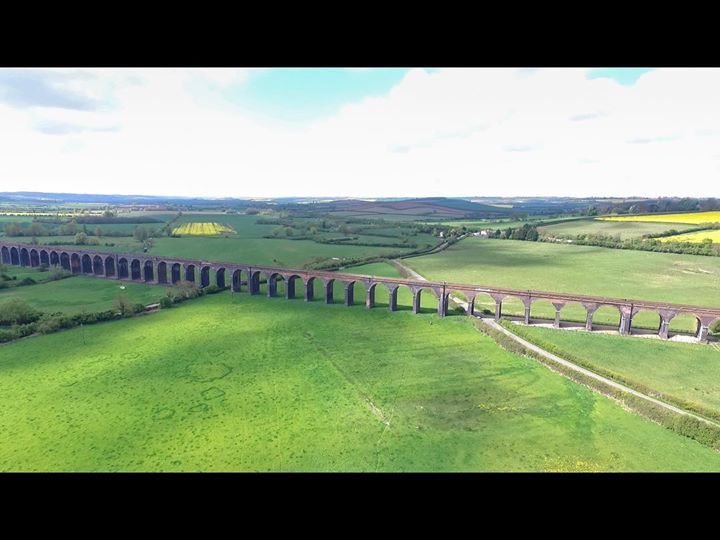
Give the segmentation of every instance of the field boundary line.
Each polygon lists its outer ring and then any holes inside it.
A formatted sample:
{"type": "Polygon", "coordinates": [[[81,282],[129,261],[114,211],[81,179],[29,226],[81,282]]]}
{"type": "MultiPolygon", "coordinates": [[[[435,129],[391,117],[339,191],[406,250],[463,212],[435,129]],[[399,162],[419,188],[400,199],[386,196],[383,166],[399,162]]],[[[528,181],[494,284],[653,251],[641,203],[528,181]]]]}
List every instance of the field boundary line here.
{"type": "Polygon", "coordinates": [[[485,319],[477,317],[480,322],[502,333],[524,347],[544,357],[549,360],[614,388],[623,392],[645,400],[662,407],[676,414],[681,414],[692,417],[698,420],[716,427],[720,427],[720,423],[716,422],[704,417],[652,397],[620,383],[612,379],[605,377],[556,355],[526,340],[507,329],[493,320],[485,319]]]}

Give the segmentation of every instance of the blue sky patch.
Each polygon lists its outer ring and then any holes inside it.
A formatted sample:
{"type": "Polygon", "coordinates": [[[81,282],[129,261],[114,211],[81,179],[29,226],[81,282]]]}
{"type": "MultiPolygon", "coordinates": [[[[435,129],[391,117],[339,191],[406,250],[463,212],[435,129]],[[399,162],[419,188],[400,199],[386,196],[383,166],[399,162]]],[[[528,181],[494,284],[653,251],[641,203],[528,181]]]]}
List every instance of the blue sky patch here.
{"type": "Polygon", "coordinates": [[[306,121],[333,114],[346,104],[358,101],[370,96],[381,96],[387,94],[393,86],[399,83],[409,70],[405,68],[381,68],[359,69],[333,68],[277,68],[254,73],[243,83],[227,89],[224,94],[226,98],[240,107],[261,115],[292,122],[306,121]]]}
{"type": "Polygon", "coordinates": [[[593,68],[588,71],[586,75],[586,79],[605,78],[609,78],[624,86],[631,86],[644,74],[654,70],[654,68],[593,68]]]}

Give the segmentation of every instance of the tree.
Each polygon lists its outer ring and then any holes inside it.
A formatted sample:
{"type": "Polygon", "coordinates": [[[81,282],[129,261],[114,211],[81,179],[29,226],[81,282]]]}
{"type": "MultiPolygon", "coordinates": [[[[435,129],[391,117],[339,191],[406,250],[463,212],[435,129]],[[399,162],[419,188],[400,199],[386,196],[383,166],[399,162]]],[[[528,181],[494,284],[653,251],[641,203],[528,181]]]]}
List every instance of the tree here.
{"type": "Polygon", "coordinates": [[[75,221],[71,221],[67,223],[66,223],[61,226],[61,230],[62,234],[67,235],[74,235],[78,232],[77,229],[77,225],[75,221]]]}
{"type": "Polygon", "coordinates": [[[135,228],[134,235],[134,239],[139,242],[143,242],[148,239],[148,234],[146,229],[143,227],[139,226],[135,228]]]}
{"type": "Polygon", "coordinates": [[[42,236],[46,233],[44,228],[40,223],[34,222],[29,226],[26,233],[32,236],[42,236]]]}
{"type": "Polygon", "coordinates": [[[20,224],[14,222],[10,222],[5,224],[4,229],[5,235],[9,237],[12,236],[21,236],[22,232],[20,224]]]}
{"type": "Polygon", "coordinates": [[[80,232],[75,235],[75,244],[78,245],[86,245],[87,243],[87,234],[83,232],[80,232]]]}
{"type": "Polygon", "coordinates": [[[124,294],[120,293],[116,298],[114,304],[115,309],[123,316],[129,313],[132,313],[133,306],[124,294]]]}
{"type": "Polygon", "coordinates": [[[97,237],[101,237],[103,233],[102,228],[99,226],[97,226],[95,230],[95,236],[97,237]]]}

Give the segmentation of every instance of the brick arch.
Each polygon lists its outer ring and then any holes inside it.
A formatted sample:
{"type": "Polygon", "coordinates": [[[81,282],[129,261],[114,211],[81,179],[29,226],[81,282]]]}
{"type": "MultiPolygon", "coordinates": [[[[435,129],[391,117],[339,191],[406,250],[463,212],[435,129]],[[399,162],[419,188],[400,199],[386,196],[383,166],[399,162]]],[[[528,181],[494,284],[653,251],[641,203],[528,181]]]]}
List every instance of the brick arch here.
{"type": "Polygon", "coordinates": [[[40,263],[41,265],[50,266],[50,260],[49,255],[47,250],[40,250],[40,263]]]}
{"type": "Polygon", "coordinates": [[[161,284],[167,284],[168,282],[167,264],[164,260],[157,263],[157,282],[161,284]]]}
{"type": "Polygon", "coordinates": [[[146,260],[143,265],[142,271],[142,275],[143,281],[148,282],[153,282],[155,279],[155,274],[153,262],[152,260],[146,260]]]}
{"type": "Polygon", "coordinates": [[[92,260],[89,254],[83,254],[81,258],[81,272],[84,274],[93,274],[92,260]]]}
{"type": "Polygon", "coordinates": [[[139,259],[133,258],[130,264],[130,279],[134,281],[141,280],[142,278],[142,274],[141,263],[139,259]]]}
{"type": "Polygon", "coordinates": [[[130,266],[126,257],[120,257],[117,262],[117,274],[119,279],[128,279],[130,276],[130,266]]]}
{"type": "Polygon", "coordinates": [[[53,266],[59,266],[60,264],[60,256],[58,252],[54,250],[51,250],[49,256],[50,254],[50,264],[53,266]]]}
{"type": "Polygon", "coordinates": [[[78,252],[73,252],[70,256],[71,272],[74,274],[78,274],[82,272],[81,258],[78,252]]]}
{"type": "Polygon", "coordinates": [[[29,254],[30,256],[30,265],[31,267],[35,267],[40,266],[40,256],[38,250],[34,249],[31,249],[29,254]]]}
{"type": "Polygon", "coordinates": [[[301,290],[304,283],[303,278],[297,274],[285,274],[283,275],[285,282],[285,297],[288,299],[292,299],[296,297],[296,292],[298,288],[297,283],[299,279],[300,285],[301,290]]]}
{"type": "Polygon", "coordinates": [[[20,257],[20,265],[23,266],[30,266],[30,260],[29,251],[25,248],[21,248],[19,253],[20,257]]]}
{"type": "Polygon", "coordinates": [[[102,257],[99,255],[95,255],[92,260],[93,272],[96,275],[100,276],[105,275],[105,271],[102,257]]]}
{"type": "Polygon", "coordinates": [[[104,265],[105,275],[108,277],[116,277],[116,270],[115,259],[112,255],[105,258],[104,265]]]}
{"type": "Polygon", "coordinates": [[[225,282],[226,267],[220,267],[216,269],[215,284],[218,288],[223,289],[226,287],[225,282]]]}
{"type": "Polygon", "coordinates": [[[7,246],[3,246],[0,250],[0,260],[1,260],[3,264],[12,264],[12,260],[10,254],[10,250],[7,246]]]}

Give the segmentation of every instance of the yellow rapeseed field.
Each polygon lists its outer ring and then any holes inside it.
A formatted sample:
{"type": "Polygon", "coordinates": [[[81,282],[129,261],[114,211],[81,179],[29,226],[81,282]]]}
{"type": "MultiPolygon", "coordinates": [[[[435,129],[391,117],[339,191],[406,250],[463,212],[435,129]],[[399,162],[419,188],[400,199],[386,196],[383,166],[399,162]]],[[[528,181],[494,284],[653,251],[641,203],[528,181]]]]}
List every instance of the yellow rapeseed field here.
{"type": "Polygon", "coordinates": [[[195,235],[199,236],[216,235],[227,233],[235,233],[234,229],[224,224],[213,222],[194,222],[183,224],[173,230],[173,234],[182,235],[195,235]]]}
{"type": "Polygon", "coordinates": [[[682,242],[701,243],[704,239],[709,238],[715,243],[720,244],[720,229],[716,229],[712,230],[709,230],[671,236],[659,239],[663,242],[682,242]]]}
{"type": "Polygon", "coordinates": [[[714,211],[710,212],[688,213],[648,215],[626,216],[621,216],[603,217],[597,219],[611,221],[646,222],[689,224],[716,223],[720,222],[720,211],[714,211]]]}

